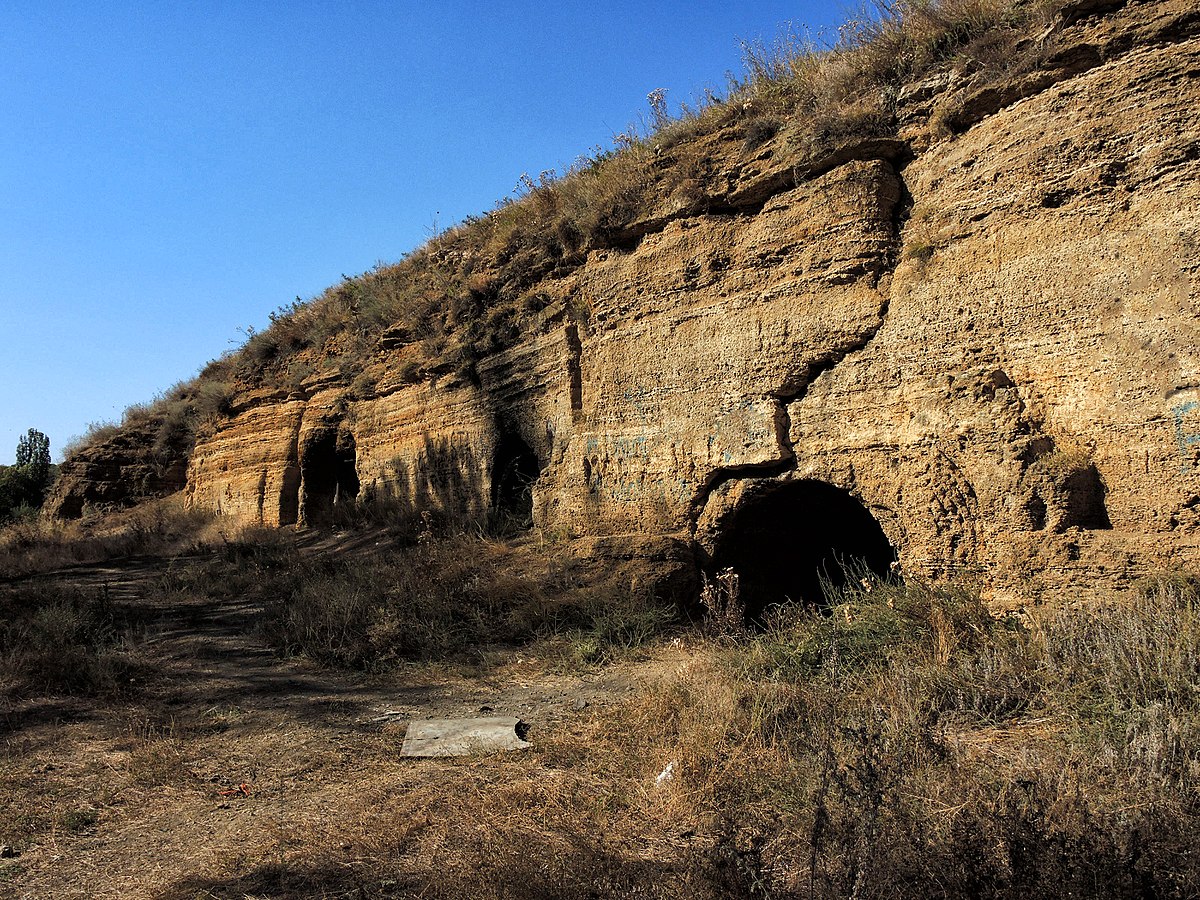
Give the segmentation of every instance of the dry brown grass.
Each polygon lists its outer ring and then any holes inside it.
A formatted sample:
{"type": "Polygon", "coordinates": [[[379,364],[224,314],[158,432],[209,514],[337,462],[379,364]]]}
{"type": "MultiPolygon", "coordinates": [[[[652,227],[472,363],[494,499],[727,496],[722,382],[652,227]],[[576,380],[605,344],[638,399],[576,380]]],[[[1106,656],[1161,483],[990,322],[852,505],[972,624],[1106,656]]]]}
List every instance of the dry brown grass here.
{"type": "MultiPolygon", "coordinates": [[[[907,719],[902,672],[874,671],[872,688],[852,677],[805,684],[765,677],[745,652],[694,644],[658,650],[648,688],[627,702],[586,715],[539,740],[531,755],[417,764],[399,771],[383,759],[348,797],[337,816],[292,816],[277,835],[278,843],[238,876],[188,879],[174,896],[259,894],[301,897],[316,884],[329,896],[548,897],[577,896],[707,897],[996,896],[1079,896],[1186,895],[1197,883],[1189,848],[1196,800],[1139,778],[1079,745],[1071,727],[940,723],[907,719]]],[[[1039,709],[1030,722],[1044,722],[1049,710],[1039,709]]],[[[921,644],[936,656],[936,641],[921,644]]]]}
{"type": "Polygon", "coordinates": [[[88,447],[103,444],[131,429],[143,430],[149,437],[148,456],[164,467],[180,459],[186,459],[197,439],[210,432],[215,425],[229,414],[234,385],[223,377],[223,365],[219,362],[209,366],[204,374],[185,382],[181,382],[164,391],[149,402],[131,405],[124,411],[120,424],[112,422],[94,422],[89,424],[84,433],[66,444],[63,451],[65,458],[70,459],[88,447]]]}
{"type": "Polygon", "coordinates": [[[534,755],[438,765],[436,782],[376,789],[359,808],[338,852],[309,856],[302,848],[327,845],[305,822],[289,830],[290,856],[226,887],[288,893],[314,873],[343,872],[333,883],[380,891],[391,885],[437,897],[682,896],[714,897],[999,896],[1185,896],[1199,884],[1188,837],[1200,811],[1191,781],[1200,743],[1190,729],[1200,713],[1195,695],[1200,626],[1195,597],[1167,590],[1113,609],[1053,613],[1027,627],[991,618],[970,592],[878,586],[846,595],[830,614],[781,617],[766,633],[737,644],[688,643],[659,649],[647,689],[625,703],[588,716],[540,743],[534,755]],[[1136,723],[1175,722],[1171,740],[1136,723]]]}
{"type": "MultiPolygon", "coordinates": [[[[328,665],[379,672],[411,660],[473,662],[485,657],[489,648],[537,645],[534,651],[565,670],[580,670],[610,661],[646,644],[675,621],[675,611],[647,591],[634,589],[619,573],[603,575],[568,557],[556,559],[534,545],[512,545],[472,534],[419,541],[414,545],[334,559],[287,554],[278,561],[259,561],[250,580],[239,576],[247,563],[236,560],[209,593],[231,591],[264,598],[263,639],[282,654],[303,656],[328,665]]],[[[196,580],[210,583],[211,565],[196,580]]]]}
{"type": "MultiPolygon", "coordinates": [[[[477,665],[446,666],[466,645],[422,644],[425,659],[328,701],[304,692],[264,707],[217,697],[155,708],[156,685],[64,730],[13,717],[0,764],[5,793],[1,839],[22,852],[11,877],[21,888],[70,896],[71,874],[87,869],[92,895],[186,897],[532,897],[1189,896],[1200,884],[1190,847],[1200,808],[1200,612],[1193,578],[1163,578],[1107,607],[1048,609],[1030,620],[994,619],[967,588],[871,583],[839,595],[828,614],[783,610],[764,631],[681,632],[636,637],[637,650],[564,665],[563,649],[599,632],[595,618],[578,626],[552,592],[586,589],[596,572],[543,570],[526,548],[460,536],[433,548],[420,544],[408,571],[359,555],[357,577],[332,557],[304,561],[277,534],[260,546],[247,533],[207,562],[170,566],[148,590],[176,604],[243,601],[255,589],[275,594],[304,589],[339,604],[338,594],[369,593],[387,609],[431,579],[418,618],[522,615],[527,643],[480,652],[477,665]],[[534,747],[526,754],[420,761],[397,757],[404,722],[357,705],[364,692],[391,704],[407,694],[444,711],[510,703],[529,709],[534,747]],[[573,703],[584,690],[592,705],[573,703]]],[[[341,636],[356,641],[413,640],[404,629],[363,636],[349,624],[341,636]]],[[[631,620],[617,608],[618,634],[631,620]]]]}
{"type": "Polygon", "coordinates": [[[680,788],[696,806],[692,818],[713,822],[714,856],[708,860],[744,896],[1013,895],[1024,891],[1039,896],[1127,896],[1149,889],[1165,896],[1195,889],[1198,877],[1185,840],[1200,811],[1192,780],[1199,762],[1200,617],[1196,594],[1171,587],[1106,609],[1058,611],[1025,626],[991,619],[970,593],[882,586],[846,595],[828,615],[777,621],[765,634],[708,659],[698,659],[652,693],[634,732],[650,738],[644,753],[677,760],[680,788]]]}
{"type": "Polygon", "coordinates": [[[222,525],[211,512],[184,509],[179,495],[144,502],[137,507],[104,515],[94,514],[79,520],[67,522],[44,518],[32,518],[0,528],[0,578],[12,578],[75,565],[95,563],[142,554],[173,555],[211,546],[222,540],[222,525]]]}

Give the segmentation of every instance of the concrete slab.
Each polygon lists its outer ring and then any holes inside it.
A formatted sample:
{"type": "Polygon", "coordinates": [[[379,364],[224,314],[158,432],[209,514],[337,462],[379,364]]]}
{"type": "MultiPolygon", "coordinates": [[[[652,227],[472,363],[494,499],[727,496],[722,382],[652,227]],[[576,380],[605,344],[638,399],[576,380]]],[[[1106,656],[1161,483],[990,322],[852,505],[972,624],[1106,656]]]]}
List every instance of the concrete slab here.
{"type": "Polygon", "coordinates": [[[523,739],[527,726],[516,717],[494,717],[490,718],[410,720],[401,751],[401,756],[420,757],[436,757],[463,756],[472,754],[526,749],[531,745],[523,739]]]}

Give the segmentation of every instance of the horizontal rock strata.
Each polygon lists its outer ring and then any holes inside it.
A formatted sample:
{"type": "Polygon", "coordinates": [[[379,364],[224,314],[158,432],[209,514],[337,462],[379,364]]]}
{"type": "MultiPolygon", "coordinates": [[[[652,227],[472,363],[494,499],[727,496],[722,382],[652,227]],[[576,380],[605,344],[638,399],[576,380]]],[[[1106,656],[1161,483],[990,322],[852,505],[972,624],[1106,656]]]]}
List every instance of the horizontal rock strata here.
{"type": "MultiPolygon", "coordinates": [[[[1200,558],[1200,25],[1190,3],[1164,1],[1083,7],[1061,21],[1078,39],[1049,56],[1043,66],[979,95],[948,74],[900,93],[900,137],[853,142],[803,166],[715,159],[726,174],[723,194],[658,211],[631,227],[617,250],[592,251],[581,267],[540,285],[550,304],[523,343],[480,361],[475,378],[445,375],[414,383],[384,380],[362,397],[337,384],[315,384],[290,396],[242,397],[237,412],[192,452],[185,481],[189,502],[248,522],[318,524],[341,495],[387,497],[410,508],[485,514],[517,483],[532,482],[532,520],[545,533],[635,545],[641,536],[672,536],[708,561],[746,503],[787,483],[818,481],[841,489],[871,512],[909,571],[985,574],[999,598],[1052,585],[1126,584],[1148,571],[1200,558]],[[939,115],[949,138],[921,140],[939,115]]],[[[407,341],[386,337],[379,350],[398,370],[407,341]]],[[[824,510],[797,508],[795,515],[820,519],[824,510]]]]}

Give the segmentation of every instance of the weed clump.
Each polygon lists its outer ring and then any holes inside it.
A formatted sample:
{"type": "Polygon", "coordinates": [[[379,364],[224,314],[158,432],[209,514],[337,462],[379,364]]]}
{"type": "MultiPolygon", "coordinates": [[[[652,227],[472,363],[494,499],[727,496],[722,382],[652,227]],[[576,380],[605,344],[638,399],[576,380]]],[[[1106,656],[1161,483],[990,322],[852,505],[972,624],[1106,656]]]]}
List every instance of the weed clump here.
{"type": "Polygon", "coordinates": [[[408,661],[472,659],[487,647],[513,647],[543,641],[547,654],[572,670],[602,664],[647,643],[674,619],[672,610],[616,580],[574,584],[569,565],[555,565],[541,572],[527,570],[532,558],[480,537],[462,536],[440,540],[431,539],[394,552],[356,556],[353,560],[302,559],[261,580],[256,588],[266,599],[261,631],[266,641],[284,655],[303,655],[327,665],[375,672],[408,661]]]}
{"type": "Polygon", "coordinates": [[[38,585],[11,589],[0,594],[0,682],[8,693],[19,695],[82,695],[115,694],[125,691],[138,669],[127,647],[133,626],[104,595],[93,595],[56,585],[38,585]]]}
{"type": "Polygon", "coordinates": [[[695,862],[709,882],[736,896],[901,896],[932,891],[940,896],[1085,895],[1175,894],[1200,878],[1185,837],[1200,821],[1200,804],[1191,785],[1200,767],[1200,614],[1193,596],[1169,586],[1133,602],[1096,609],[1064,610],[1024,621],[990,616],[976,593],[967,588],[865,581],[837,591],[828,610],[780,609],[762,632],[724,646],[710,663],[690,667],[662,684],[643,710],[644,752],[676,760],[693,819],[711,823],[713,841],[695,862]]]}

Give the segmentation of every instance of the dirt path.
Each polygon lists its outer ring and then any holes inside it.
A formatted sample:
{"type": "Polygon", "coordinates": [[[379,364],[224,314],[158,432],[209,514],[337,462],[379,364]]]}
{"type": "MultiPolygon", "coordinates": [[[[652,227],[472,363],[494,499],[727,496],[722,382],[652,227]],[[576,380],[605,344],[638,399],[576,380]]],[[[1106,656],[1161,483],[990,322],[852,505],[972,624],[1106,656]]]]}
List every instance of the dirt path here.
{"type": "MultiPolygon", "coordinates": [[[[313,854],[312,835],[339,829],[349,810],[362,819],[383,794],[403,785],[421,786],[462,762],[403,759],[398,752],[408,718],[511,714],[527,721],[534,747],[578,722],[583,712],[618,700],[637,679],[630,666],[576,675],[550,674],[540,662],[512,654],[470,673],[422,665],[374,678],[324,670],[302,660],[277,658],[255,634],[262,608],[244,599],[221,603],[175,595],[166,603],[155,589],[171,561],[144,559],[79,568],[38,578],[102,593],[147,623],[136,651],[148,674],[129,700],[106,704],[79,700],[10,702],[0,721],[0,783],[7,799],[0,812],[8,818],[12,858],[0,860],[0,892],[26,898],[249,896],[243,875],[277,856],[281,862],[296,845],[288,832],[303,825],[305,853],[313,854]]],[[[314,896],[342,896],[336,878],[314,896]]]]}

